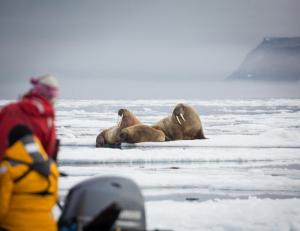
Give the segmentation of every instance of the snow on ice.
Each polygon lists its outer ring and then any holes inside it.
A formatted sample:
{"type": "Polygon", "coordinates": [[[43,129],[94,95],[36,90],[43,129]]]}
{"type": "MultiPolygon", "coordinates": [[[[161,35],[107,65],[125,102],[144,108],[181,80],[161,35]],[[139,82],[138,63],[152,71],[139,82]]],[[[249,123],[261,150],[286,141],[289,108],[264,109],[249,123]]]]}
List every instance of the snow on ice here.
{"type": "MultiPolygon", "coordinates": [[[[83,180],[94,176],[111,175],[129,177],[139,185],[145,198],[148,229],[160,228],[186,231],[195,230],[300,230],[300,99],[273,99],[229,100],[64,100],[60,100],[56,106],[57,113],[56,124],[62,145],[59,157],[60,170],[70,175],[60,179],[60,195],[63,200],[70,187],[83,180]],[[95,138],[102,129],[116,125],[118,109],[125,107],[134,112],[145,124],[152,124],[171,113],[174,106],[181,101],[193,105],[200,114],[207,140],[181,141],[158,143],[125,144],[119,149],[95,148],[95,138]]],[[[8,102],[0,99],[0,106],[8,102]]],[[[59,215],[57,207],[55,216],[59,215]]]]}

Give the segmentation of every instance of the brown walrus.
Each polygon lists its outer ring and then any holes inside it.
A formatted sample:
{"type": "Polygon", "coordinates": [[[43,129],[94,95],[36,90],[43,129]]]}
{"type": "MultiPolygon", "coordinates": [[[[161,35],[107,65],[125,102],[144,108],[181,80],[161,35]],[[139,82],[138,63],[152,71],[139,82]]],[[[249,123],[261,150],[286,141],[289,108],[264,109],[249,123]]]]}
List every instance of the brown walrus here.
{"type": "Polygon", "coordinates": [[[184,140],[201,139],[205,139],[202,124],[199,116],[196,110],[189,105],[180,103],[181,104],[177,104],[173,111],[172,115],[169,116],[159,121],[159,122],[152,126],[154,128],[163,131],[166,136],[166,140],[184,140]]]}
{"type": "Polygon", "coordinates": [[[103,147],[113,145],[118,145],[121,143],[120,134],[121,130],[130,126],[138,124],[142,124],[141,123],[138,119],[133,113],[126,109],[119,109],[118,114],[121,118],[119,123],[117,125],[110,128],[104,130],[97,136],[96,141],[96,147],[103,147]]]}
{"type": "Polygon", "coordinates": [[[139,124],[132,126],[122,129],[120,134],[121,142],[133,143],[148,142],[161,142],[165,141],[165,134],[160,130],[153,128],[150,126],[143,124],[139,124]]]}

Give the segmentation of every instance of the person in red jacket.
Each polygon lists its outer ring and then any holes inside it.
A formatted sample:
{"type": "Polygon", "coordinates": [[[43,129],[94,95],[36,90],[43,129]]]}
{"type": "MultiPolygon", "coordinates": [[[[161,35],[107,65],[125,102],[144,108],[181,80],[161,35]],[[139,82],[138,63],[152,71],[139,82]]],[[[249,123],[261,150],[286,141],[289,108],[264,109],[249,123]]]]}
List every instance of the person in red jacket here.
{"type": "Polygon", "coordinates": [[[0,109],[0,161],[2,158],[5,150],[8,146],[8,140],[7,138],[10,131],[15,125],[20,124],[28,126],[40,140],[48,156],[55,160],[58,149],[58,141],[56,135],[55,121],[54,123],[55,115],[53,105],[58,95],[58,83],[55,77],[51,75],[44,75],[40,77],[31,79],[32,88],[18,101],[7,105],[0,109]]]}

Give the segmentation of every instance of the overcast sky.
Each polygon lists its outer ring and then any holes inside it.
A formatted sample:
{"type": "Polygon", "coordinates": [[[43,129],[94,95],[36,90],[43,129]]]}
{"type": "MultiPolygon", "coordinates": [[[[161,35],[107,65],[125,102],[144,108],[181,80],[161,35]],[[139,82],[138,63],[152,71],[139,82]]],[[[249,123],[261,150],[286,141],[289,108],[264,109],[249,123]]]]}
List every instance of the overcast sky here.
{"type": "MultiPolygon", "coordinates": [[[[23,81],[30,76],[46,73],[54,73],[62,80],[80,78],[103,80],[121,80],[128,79],[140,81],[146,81],[158,79],[173,80],[193,79],[202,80],[222,80],[232,73],[240,64],[248,52],[259,44],[265,36],[281,36],[288,37],[300,35],[300,0],[189,0],[144,0],[109,0],[105,1],[97,0],[25,0],[0,0],[0,73],[1,83],[0,92],[11,81],[23,81]]],[[[1,98],[5,97],[2,92],[1,98]]]]}

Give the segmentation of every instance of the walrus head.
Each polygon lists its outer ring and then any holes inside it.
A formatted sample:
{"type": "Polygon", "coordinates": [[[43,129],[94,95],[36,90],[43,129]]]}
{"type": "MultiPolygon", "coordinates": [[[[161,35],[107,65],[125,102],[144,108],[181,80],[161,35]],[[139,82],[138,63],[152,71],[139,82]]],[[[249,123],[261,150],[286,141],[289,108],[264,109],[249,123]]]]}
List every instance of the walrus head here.
{"type": "Polygon", "coordinates": [[[123,116],[124,114],[130,112],[126,109],[119,109],[118,114],[119,116],[123,116]]]}
{"type": "Polygon", "coordinates": [[[126,109],[119,109],[118,114],[120,117],[120,121],[119,121],[117,126],[121,129],[137,124],[141,123],[133,113],[126,109]]]}
{"type": "Polygon", "coordinates": [[[105,147],[113,145],[120,145],[121,141],[119,137],[120,130],[118,127],[114,126],[114,127],[109,128],[102,131],[96,138],[96,147],[105,147]]]}
{"type": "Polygon", "coordinates": [[[179,103],[181,104],[177,104],[173,111],[172,117],[173,121],[177,121],[178,123],[184,131],[184,135],[186,139],[207,139],[204,135],[203,129],[199,114],[198,113],[194,108],[186,104],[185,104],[179,103]]]}
{"type": "Polygon", "coordinates": [[[173,111],[173,113],[172,113],[174,117],[181,126],[186,120],[185,113],[186,106],[184,104],[180,103],[181,104],[177,104],[173,111]]]}

